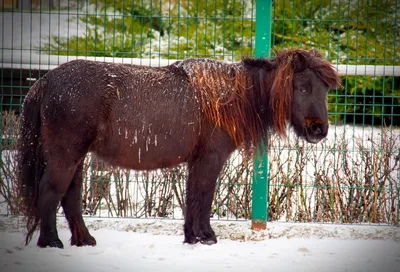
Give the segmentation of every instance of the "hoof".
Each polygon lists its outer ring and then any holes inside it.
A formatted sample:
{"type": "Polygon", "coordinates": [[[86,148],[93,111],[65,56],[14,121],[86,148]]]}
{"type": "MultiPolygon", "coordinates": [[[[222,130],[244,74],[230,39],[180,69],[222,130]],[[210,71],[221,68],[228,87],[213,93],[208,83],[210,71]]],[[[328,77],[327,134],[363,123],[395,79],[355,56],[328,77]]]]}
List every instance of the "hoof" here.
{"type": "Polygon", "coordinates": [[[217,241],[216,237],[203,238],[199,237],[191,237],[189,238],[185,238],[185,239],[184,243],[193,244],[195,244],[199,242],[202,244],[207,245],[212,245],[217,243],[217,241]]]}
{"type": "Polygon", "coordinates": [[[209,246],[217,243],[217,239],[215,238],[207,238],[205,239],[201,239],[200,242],[205,245],[209,245],[209,246]]]}
{"type": "Polygon", "coordinates": [[[191,238],[185,237],[185,239],[183,243],[191,244],[195,244],[199,242],[201,241],[195,237],[189,237],[191,238]]]}
{"type": "Polygon", "coordinates": [[[93,237],[89,235],[83,239],[79,240],[77,240],[73,238],[71,238],[71,246],[79,246],[77,247],[86,246],[95,246],[97,243],[94,237],[93,237]]]}
{"type": "Polygon", "coordinates": [[[42,248],[50,247],[64,249],[63,244],[60,239],[57,238],[57,239],[49,241],[45,241],[45,240],[39,238],[37,245],[42,248]]]}

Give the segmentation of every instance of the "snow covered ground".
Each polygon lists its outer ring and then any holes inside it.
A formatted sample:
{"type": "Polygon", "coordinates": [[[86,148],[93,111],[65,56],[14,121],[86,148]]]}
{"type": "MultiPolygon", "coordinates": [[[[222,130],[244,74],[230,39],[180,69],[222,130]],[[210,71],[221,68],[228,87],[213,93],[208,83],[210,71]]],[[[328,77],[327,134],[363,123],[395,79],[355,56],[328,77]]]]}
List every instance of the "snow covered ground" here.
{"type": "Polygon", "coordinates": [[[107,219],[86,218],[87,225],[98,243],[96,247],[72,247],[68,244],[70,235],[64,218],[58,218],[60,240],[64,242],[65,249],[55,249],[51,248],[41,249],[35,246],[38,234],[26,248],[23,243],[24,235],[22,218],[0,217],[0,271],[135,271],[290,271],[399,271],[400,263],[400,228],[383,226],[357,226],[279,223],[269,223],[266,231],[250,231],[250,222],[214,221],[212,225],[220,239],[216,245],[208,246],[200,244],[192,245],[182,244],[183,239],[182,222],[177,220],[107,219]]]}

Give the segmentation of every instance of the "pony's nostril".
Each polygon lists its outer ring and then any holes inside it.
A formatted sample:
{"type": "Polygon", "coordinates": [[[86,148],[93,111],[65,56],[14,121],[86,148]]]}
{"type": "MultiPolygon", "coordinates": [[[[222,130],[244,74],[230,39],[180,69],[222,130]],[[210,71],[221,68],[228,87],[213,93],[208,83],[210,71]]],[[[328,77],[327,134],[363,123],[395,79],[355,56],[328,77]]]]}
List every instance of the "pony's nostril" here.
{"type": "Polygon", "coordinates": [[[319,125],[315,123],[314,122],[311,126],[311,129],[314,135],[320,135],[322,134],[322,130],[321,125],[319,125]]]}

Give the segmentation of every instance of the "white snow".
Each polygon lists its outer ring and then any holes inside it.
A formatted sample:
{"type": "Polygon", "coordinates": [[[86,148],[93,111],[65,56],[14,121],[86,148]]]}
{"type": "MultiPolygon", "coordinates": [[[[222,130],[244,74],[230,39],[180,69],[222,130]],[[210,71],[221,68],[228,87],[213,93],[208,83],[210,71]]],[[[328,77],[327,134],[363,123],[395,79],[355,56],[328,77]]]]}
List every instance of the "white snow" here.
{"type": "Polygon", "coordinates": [[[62,12],[58,13],[45,12],[41,13],[17,12],[5,12],[0,14],[0,23],[5,25],[4,27],[0,27],[0,47],[3,50],[9,50],[34,51],[52,41],[52,36],[63,37],[70,36],[84,36],[86,33],[86,24],[80,22],[73,13],[62,12]]]}
{"type": "Polygon", "coordinates": [[[378,226],[364,226],[276,223],[269,223],[267,231],[251,231],[249,221],[241,222],[212,221],[212,225],[220,239],[216,245],[209,246],[200,244],[192,245],[183,244],[182,220],[106,219],[85,218],[90,231],[97,241],[97,247],[70,247],[69,242],[70,234],[64,219],[58,217],[59,235],[64,244],[64,249],[45,248],[41,249],[36,246],[37,233],[28,246],[24,246],[23,222],[20,218],[0,217],[0,271],[11,271],[172,271],[334,271],[399,271],[400,263],[400,229],[396,227],[378,226]]]}

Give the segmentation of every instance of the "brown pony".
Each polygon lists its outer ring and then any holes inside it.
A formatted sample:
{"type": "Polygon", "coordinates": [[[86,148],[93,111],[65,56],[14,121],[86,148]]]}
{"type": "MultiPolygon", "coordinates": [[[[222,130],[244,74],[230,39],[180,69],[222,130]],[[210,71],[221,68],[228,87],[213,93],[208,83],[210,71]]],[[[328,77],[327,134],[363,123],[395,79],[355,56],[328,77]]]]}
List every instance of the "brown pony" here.
{"type": "Polygon", "coordinates": [[[33,85],[24,102],[23,107],[19,155],[19,187],[27,220],[26,245],[30,242],[32,235],[40,223],[40,234],[37,245],[41,247],[64,247],[57,234],[56,221],[56,210],[60,200],[72,234],[71,244],[76,246],[95,245],[96,241],[89,233],[82,217],[81,205],[82,167],[85,155],[91,152],[113,165],[140,170],[148,170],[175,166],[181,163],[188,163],[188,176],[186,192],[186,210],[184,228],[184,243],[217,243],[216,236],[210,225],[210,211],[217,178],[229,155],[240,146],[259,146],[262,140],[267,141],[268,131],[285,135],[286,125],[290,124],[298,136],[305,138],[308,142],[315,143],[326,137],[328,130],[326,99],[327,91],[340,85],[338,75],[328,62],[315,50],[284,50],[271,60],[246,58],[240,62],[230,64],[208,59],[190,59],[176,62],[168,66],[156,68],[79,60],[68,62],[49,72],[33,85]]]}

